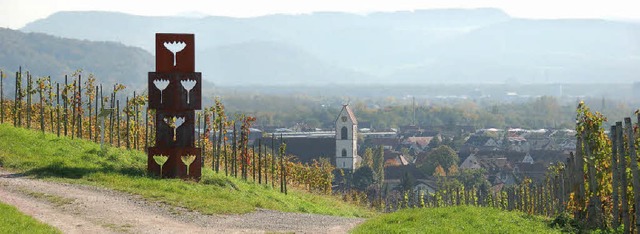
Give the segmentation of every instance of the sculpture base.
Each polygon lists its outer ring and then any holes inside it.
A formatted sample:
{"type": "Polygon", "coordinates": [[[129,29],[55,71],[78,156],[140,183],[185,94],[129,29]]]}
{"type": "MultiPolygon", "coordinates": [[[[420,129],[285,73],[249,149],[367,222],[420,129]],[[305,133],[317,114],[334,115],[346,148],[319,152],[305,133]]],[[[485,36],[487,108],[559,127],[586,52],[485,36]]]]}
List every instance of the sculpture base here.
{"type": "Polygon", "coordinates": [[[201,179],[201,170],[202,166],[201,161],[201,149],[193,147],[174,148],[152,147],[148,147],[148,173],[164,178],[175,178],[190,179],[198,181],[201,179]],[[153,157],[162,155],[170,157],[162,167],[162,172],[160,165],[156,163],[153,157]],[[188,173],[187,171],[187,167],[182,160],[182,156],[186,156],[188,155],[195,155],[195,160],[190,164],[188,173]]]}

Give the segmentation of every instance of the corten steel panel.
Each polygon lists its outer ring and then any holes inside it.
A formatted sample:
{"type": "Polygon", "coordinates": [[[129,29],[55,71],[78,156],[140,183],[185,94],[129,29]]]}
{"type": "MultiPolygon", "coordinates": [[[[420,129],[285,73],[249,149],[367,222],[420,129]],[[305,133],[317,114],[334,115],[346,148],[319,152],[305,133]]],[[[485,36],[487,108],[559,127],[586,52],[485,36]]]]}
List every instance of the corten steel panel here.
{"type": "Polygon", "coordinates": [[[195,71],[195,59],[194,34],[176,34],[156,33],[156,72],[184,72],[186,73],[195,71]],[[175,66],[174,63],[174,53],[169,49],[180,49],[179,43],[184,43],[184,48],[175,54],[175,66]],[[173,46],[169,45],[167,49],[164,43],[172,43],[173,46]]]}
{"type": "Polygon", "coordinates": [[[149,72],[148,76],[149,104],[149,108],[153,109],[173,111],[200,110],[201,108],[201,100],[202,80],[200,72],[188,73],[181,73],[177,72],[171,73],[149,72]],[[196,82],[194,87],[188,92],[183,85],[182,81],[192,80],[196,82]],[[158,86],[162,82],[168,81],[168,85],[165,89],[161,91],[154,81],[158,82],[158,86]]]}
{"type": "Polygon", "coordinates": [[[156,110],[156,146],[167,147],[193,147],[195,138],[195,111],[187,111],[175,112],[160,110],[156,110]],[[169,119],[173,117],[183,117],[185,122],[177,128],[175,132],[176,136],[174,141],[174,129],[165,122],[165,118],[169,119]]]}
{"type": "Polygon", "coordinates": [[[176,178],[200,180],[201,176],[201,149],[192,147],[178,148],[156,147],[148,147],[148,170],[152,175],[160,176],[160,167],[152,157],[156,155],[161,155],[170,156],[162,168],[162,178],[176,178]],[[182,162],[181,157],[187,155],[196,155],[195,159],[189,168],[189,175],[186,174],[187,166],[182,162]]]}

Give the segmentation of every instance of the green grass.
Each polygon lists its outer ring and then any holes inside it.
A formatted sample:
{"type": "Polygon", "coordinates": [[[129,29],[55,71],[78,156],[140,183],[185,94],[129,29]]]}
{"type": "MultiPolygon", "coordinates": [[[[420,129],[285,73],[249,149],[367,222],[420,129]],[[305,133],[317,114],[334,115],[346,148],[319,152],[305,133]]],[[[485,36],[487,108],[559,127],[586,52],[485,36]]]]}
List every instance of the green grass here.
{"type": "Polygon", "coordinates": [[[65,137],[58,137],[53,134],[43,134],[39,132],[12,127],[7,124],[0,124],[0,166],[33,177],[70,183],[85,184],[108,188],[142,196],[147,199],[198,211],[207,214],[219,214],[246,213],[261,208],[292,212],[312,213],[354,217],[373,217],[374,212],[361,207],[345,203],[335,197],[319,195],[293,190],[287,195],[282,194],[278,190],[218,174],[209,169],[203,170],[203,179],[199,182],[190,182],[177,179],[159,179],[146,174],[146,156],[143,152],[112,148],[102,153],[99,145],[85,140],[75,140],[65,137]]]}
{"type": "Polygon", "coordinates": [[[42,223],[18,211],[16,208],[0,202],[0,233],[62,233],[55,228],[42,223]]]}
{"type": "Polygon", "coordinates": [[[352,233],[475,233],[560,233],[560,230],[554,229],[548,227],[549,220],[539,216],[534,216],[518,212],[500,210],[495,208],[463,206],[455,206],[457,207],[411,209],[407,209],[392,213],[382,215],[368,220],[354,229],[352,233]]]}

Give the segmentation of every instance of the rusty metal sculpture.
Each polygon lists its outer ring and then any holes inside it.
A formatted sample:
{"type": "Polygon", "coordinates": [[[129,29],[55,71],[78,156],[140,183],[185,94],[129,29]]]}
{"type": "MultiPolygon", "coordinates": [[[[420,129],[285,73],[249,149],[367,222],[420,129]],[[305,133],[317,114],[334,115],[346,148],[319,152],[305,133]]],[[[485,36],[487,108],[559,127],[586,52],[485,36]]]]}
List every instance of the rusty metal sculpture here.
{"type": "Polygon", "coordinates": [[[201,73],[195,72],[194,57],[194,34],[165,34],[157,33],[156,38],[156,72],[149,72],[148,80],[149,100],[149,108],[156,110],[155,124],[156,128],[156,138],[155,146],[148,148],[148,171],[163,178],[178,178],[199,180],[201,176],[201,150],[195,147],[195,110],[201,110],[201,73]]]}

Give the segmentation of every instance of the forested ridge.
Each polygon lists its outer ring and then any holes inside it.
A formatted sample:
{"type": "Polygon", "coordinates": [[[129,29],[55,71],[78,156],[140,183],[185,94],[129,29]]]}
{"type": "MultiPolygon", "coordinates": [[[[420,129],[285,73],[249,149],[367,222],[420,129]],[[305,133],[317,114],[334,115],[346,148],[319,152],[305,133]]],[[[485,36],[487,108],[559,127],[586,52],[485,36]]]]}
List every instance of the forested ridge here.
{"type": "MultiPolygon", "coordinates": [[[[102,82],[113,84],[118,83],[135,88],[142,88],[145,84],[147,72],[153,70],[153,58],[151,54],[141,49],[113,42],[96,42],[84,40],[69,39],[38,33],[25,33],[0,27],[0,68],[6,72],[11,71],[17,71],[21,66],[24,71],[29,71],[34,76],[50,76],[55,81],[62,81],[65,75],[71,75],[75,70],[81,69],[98,77],[102,82]]],[[[12,87],[10,83],[7,87],[12,87]]]]}

